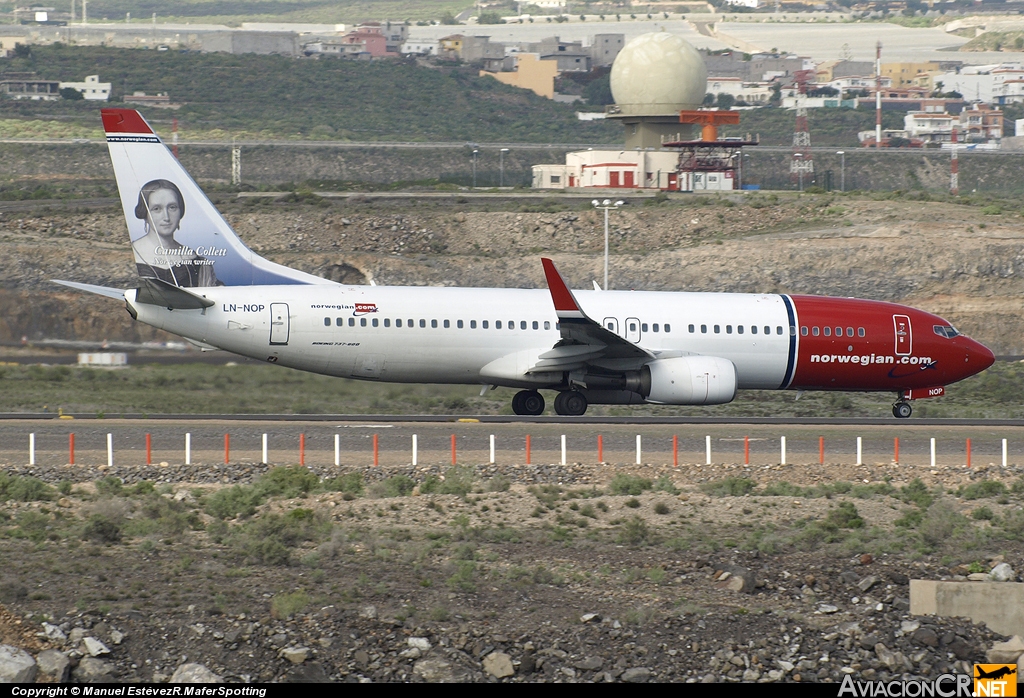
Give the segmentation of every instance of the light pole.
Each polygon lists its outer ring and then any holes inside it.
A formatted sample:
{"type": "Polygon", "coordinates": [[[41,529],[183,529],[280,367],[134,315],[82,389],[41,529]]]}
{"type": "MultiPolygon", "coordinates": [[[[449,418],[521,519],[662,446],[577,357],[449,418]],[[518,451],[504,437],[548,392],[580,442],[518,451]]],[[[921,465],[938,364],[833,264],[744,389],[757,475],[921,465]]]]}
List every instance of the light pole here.
{"type": "Polygon", "coordinates": [[[477,157],[479,152],[478,148],[474,146],[472,154],[473,158],[472,165],[473,188],[476,188],[477,184],[477,157]]]}
{"type": "Polygon", "coordinates": [[[803,190],[803,182],[802,153],[795,153],[793,158],[797,158],[797,165],[799,185],[799,191],[802,192],[803,190]]]}
{"type": "Polygon", "coordinates": [[[591,203],[596,209],[604,210],[604,290],[608,290],[609,264],[609,210],[616,210],[626,202],[620,200],[613,203],[608,199],[601,201],[594,199],[591,203]]]}
{"type": "Polygon", "coordinates": [[[504,187],[504,165],[503,163],[505,154],[509,152],[509,148],[500,148],[500,187],[504,187]]]}
{"type": "Polygon", "coordinates": [[[836,152],[841,158],[841,192],[845,192],[845,151],[841,150],[836,152]]]}

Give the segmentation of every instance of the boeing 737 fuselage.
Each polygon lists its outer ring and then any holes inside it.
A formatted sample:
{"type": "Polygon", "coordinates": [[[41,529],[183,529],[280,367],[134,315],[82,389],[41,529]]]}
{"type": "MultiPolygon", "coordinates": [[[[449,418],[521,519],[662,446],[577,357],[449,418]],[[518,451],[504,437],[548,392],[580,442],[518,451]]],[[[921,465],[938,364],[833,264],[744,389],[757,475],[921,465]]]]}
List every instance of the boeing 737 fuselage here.
{"type": "Polygon", "coordinates": [[[548,290],[363,286],[339,284],[269,262],[246,248],[198,187],[135,110],[105,109],[103,121],[140,278],[139,287],[123,290],[70,282],[60,283],[124,300],[133,318],[205,345],[284,366],[333,376],[388,382],[472,384],[521,388],[512,401],[516,414],[541,414],[546,404],[539,390],[558,391],[553,404],[558,415],[582,415],[590,404],[640,404],[705,405],[731,402],[739,389],[776,389],[895,392],[894,416],[911,416],[909,400],[942,395],[945,386],[985,370],[995,361],[992,352],[936,315],[902,305],[866,300],[795,295],[597,291],[569,291],[551,260],[543,259],[548,290]]]}

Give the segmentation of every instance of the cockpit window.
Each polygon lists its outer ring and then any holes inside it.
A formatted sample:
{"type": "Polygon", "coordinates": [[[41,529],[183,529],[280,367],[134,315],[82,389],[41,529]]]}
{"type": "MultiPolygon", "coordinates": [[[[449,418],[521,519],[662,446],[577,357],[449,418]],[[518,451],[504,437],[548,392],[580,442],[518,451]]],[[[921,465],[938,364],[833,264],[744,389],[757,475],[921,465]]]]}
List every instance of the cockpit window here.
{"type": "Polygon", "coordinates": [[[960,334],[953,326],[934,325],[933,328],[934,333],[945,338],[954,338],[960,334]]]}

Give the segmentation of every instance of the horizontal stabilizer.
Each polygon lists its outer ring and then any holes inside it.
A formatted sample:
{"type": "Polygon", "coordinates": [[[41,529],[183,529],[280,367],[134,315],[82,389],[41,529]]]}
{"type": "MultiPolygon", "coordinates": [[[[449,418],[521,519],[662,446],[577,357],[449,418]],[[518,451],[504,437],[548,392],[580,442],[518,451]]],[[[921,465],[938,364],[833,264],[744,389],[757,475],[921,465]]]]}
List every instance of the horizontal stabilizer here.
{"type": "Polygon", "coordinates": [[[61,280],[52,280],[52,282],[58,284],[71,288],[107,297],[118,300],[124,300],[124,290],[114,288],[76,282],[61,280]]]}
{"type": "Polygon", "coordinates": [[[214,301],[196,295],[186,290],[158,279],[144,277],[140,277],[140,286],[136,295],[135,302],[159,306],[174,310],[199,309],[214,306],[214,301]]]}

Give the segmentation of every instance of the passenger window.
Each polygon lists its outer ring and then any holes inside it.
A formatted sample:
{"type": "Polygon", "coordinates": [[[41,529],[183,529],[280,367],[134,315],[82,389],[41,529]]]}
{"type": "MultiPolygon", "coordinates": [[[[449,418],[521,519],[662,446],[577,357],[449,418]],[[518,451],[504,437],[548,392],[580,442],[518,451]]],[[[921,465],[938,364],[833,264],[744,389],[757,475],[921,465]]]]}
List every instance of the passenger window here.
{"type": "Polygon", "coordinates": [[[647,323],[641,323],[641,330],[642,332],[646,332],[648,331],[648,327],[647,323]]]}
{"type": "Polygon", "coordinates": [[[360,326],[365,327],[367,326],[367,319],[365,318],[360,318],[360,326]]]}
{"type": "Polygon", "coordinates": [[[335,325],[338,327],[342,327],[344,324],[344,319],[339,317],[335,319],[335,325]]]}
{"type": "Polygon", "coordinates": [[[484,320],[483,322],[482,320],[482,329],[488,329],[489,327],[489,321],[484,320]]]}
{"type": "Polygon", "coordinates": [[[471,320],[470,323],[470,329],[476,329],[477,327],[477,321],[473,320],[471,320]]]}
{"type": "Polygon", "coordinates": [[[412,319],[408,319],[407,324],[408,327],[410,328],[414,328],[414,320],[412,319]]]}
{"type": "MultiPolygon", "coordinates": [[[[783,330],[782,326],[777,326],[776,329],[776,333],[777,335],[781,335],[783,334],[783,330]]],[[[795,334],[795,328],[791,328],[791,334],[795,334]]]]}
{"type": "Polygon", "coordinates": [[[718,325],[714,325],[713,329],[715,334],[720,333],[720,326],[718,325]]]}
{"type": "Polygon", "coordinates": [[[827,326],[825,327],[824,328],[824,336],[829,337],[827,336],[831,336],[831,327],[827,326]]]}
{"type": "Polygon", "coordinates": [[[550,330],[550,321],[544,321],[544,330],[550,330]]]}
{"type": "Polygon", "coordinates": [[[688,327],[689,334],[690,333],[694,333],[695,331],[695,327],[693,324],[689,324],[688,327]]]}
{"type": "Polygon", "coordinates": [[[502,329],[502,321],[496,321],[495,324],[495,328],[498,329],[502,329]]]}
{"type": "Polygon", "coordinates": [[[865,328],[861,327],[859,328],[858,329],[858,336],[861,337],[865,337],[865,328]]]}
{"type": "Polygon", "coordinates": [[[426,327],[426,323],[425,319],[420,319],[419,322],[419,326],[420,328],[424,328],[426,327]]]}
{"type": "Polygon", "coordinates": [[[816,326],[812,327],[812,335],[815,336],[819,336],[820,330],[819,332],[819,327],[816,326]]]}
{"type": "Polygon", "coordinates": [[[631,322],[629,325],[629,331],[632,332],[636,332],[637,327],[636,324],[631,322]]]}
{"type": "Polygon", "coordinates": [[[654,332],[659,332],[659,325],[658,323],[654,323],[652,326],[653,333],[654,332]]]}
{"type": "Polygon", "coordinates": [[[432,319],[431,322],[431,328],[437,328],[438,326],[438,322],[436,319],[432,319]]]}
{"type": "Polygon", "coordinates": [[[808,327],[806,326],[802,326],[800,331],[802,336],[807,336],[808,334],[808,327]]]}
{"type": "Polygon", "coordinates": [[[351,317],[348,320],[348,324],[350,327],[354,327],[355,325],[355,319],[351,317]]]}
{"type": "Polygon", "coordinates": [[[330,318],[325,317],[324,320],[324,325],[328,327],[331,325],[330,318]]]}
{"type": "Polygon", "coordinates": [[[446,318],[443,322],[443,327],[446,328],[450,328],[450,321],[447,319],[446,318]]]}
{"type": "Polygon", "coordinates": [[[513,330],[515,329],[515,321],[508,321],[508,329],[513,330]]]}
{"type": "Polygon", "coordinates": [[[539,325],[538,321],[532,321],[532,329],[537,330],[539,329],[539,325]]]}
{"type": "MultiPolygon", "coordinates": [[[[797,328],[794,326],[790,326],[789,329],[789,334],[791,337],[795,337],[797,333],[797,328]]],[[[781,330],[781,326],[779,329],[781,330]]]]}
{"type": "Polygon", "coordinates": [[[457,323],[457,327],[458,329],[462,329],[464,326],[463,320],[458,320],[457,323]]]}
{"type": "Polygon", "coordinates": [[[764,334],[766,335],[770,335],[771,333],[771,331],[770,326],[764,326],[764,334]]]}
{"type": "Polygon", "coordinates": [[[385,318],[383,322],[385,328],[386,327],[390,327],[391,325],[391,320],[387,318],[385,318]]]}
{"type": "Polygon", "coordinates": [[[846,333],[847,337],[853,337],[854,335],[854,330],[851,326],[846,328],[846,333]]]}
{"type": "Polygon", "coordinates": [[[379,321],[377,318],[373,318],[371,322],[373,327],[378,327],[379,325],[379,321]]]}
{"type": "Polygon", "coordinates": [[[526,330],[527,328],[527,322],[525,321],[520,321],[520,329],[522,330],[526,330]]]}
{"type": "Polygon", "coordinates": [[[835,336],[840,337],[844,336],[843,335],[843,331],[842,327],[836,327],[835,330],[835,336]]]}
{"type": "Polygon", "coordinates": [[[757,334],[758,330],[757,326],[751,326],[751,334],[757,334]]]}
{"type": "Polygon", "coordinates": [[[731,325],[727,325],[726,328],[726,333],[728,334],[732,334],[733,330],[733,326],[731,325]]]}
{"type": "Polygon", "coordinates": [[[739,334],[743,334],[744,332],[744,326],[740,325],[741,326],[737,326],[737,333],[739,334]]]}
{"type": "Polygon", "coordinates": [[[701,333],[707,333],[707,326],[703,324],[701,326],[701,333]]]}
{"type": "Polygon", "coordinates": [[[395,324],[395,325],[397,328],[401,328],[403,326],[402,321],[401,319],[396,319],[395,324]]]}
{"type": "Polygon", "coordinates": [[[671,330],[671,325],[667,323],[664,326],[664,331],[665,333],[669,333],[671,330]]]}

